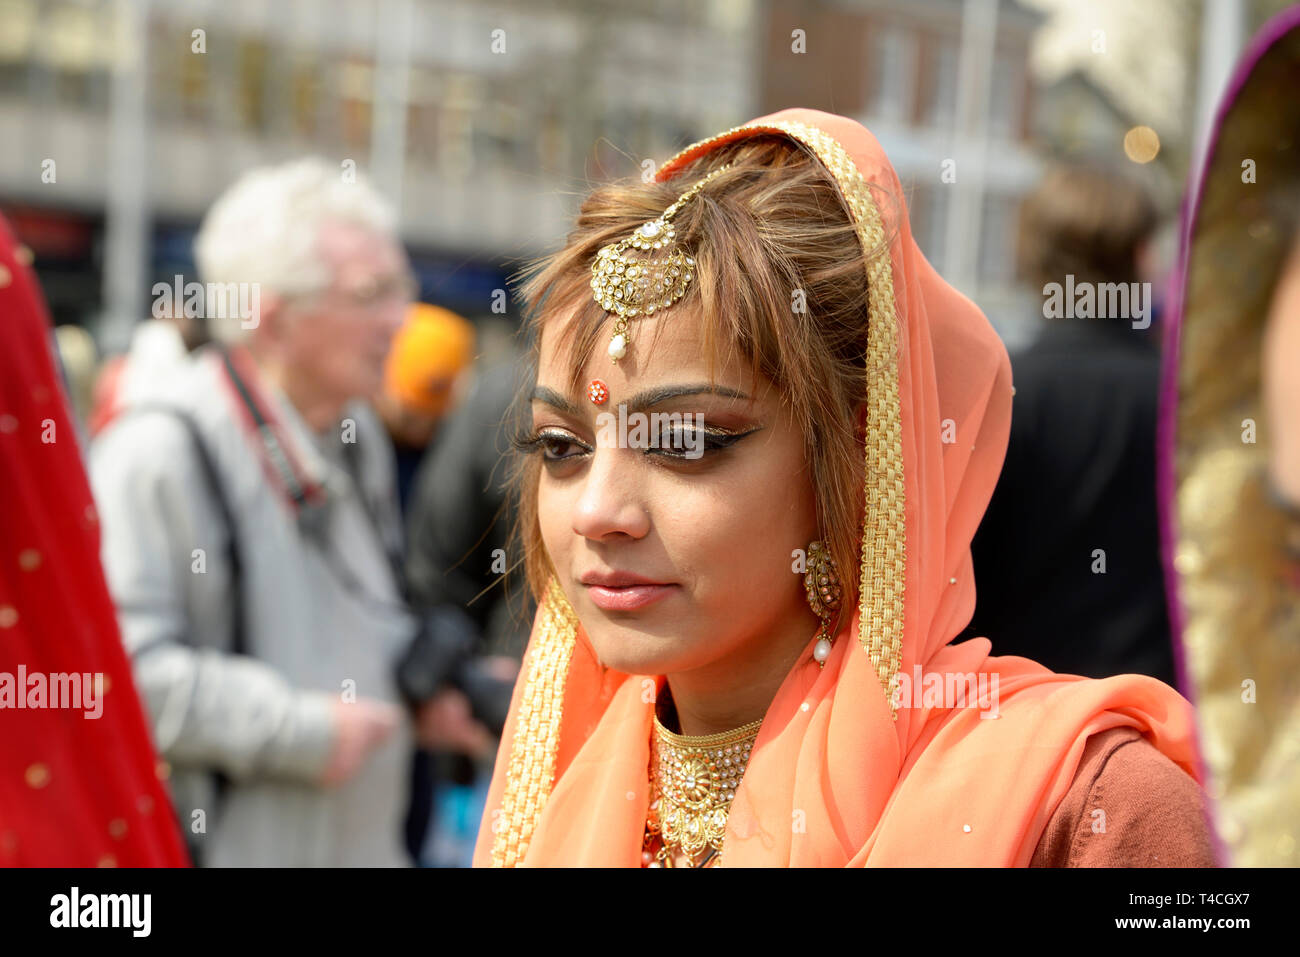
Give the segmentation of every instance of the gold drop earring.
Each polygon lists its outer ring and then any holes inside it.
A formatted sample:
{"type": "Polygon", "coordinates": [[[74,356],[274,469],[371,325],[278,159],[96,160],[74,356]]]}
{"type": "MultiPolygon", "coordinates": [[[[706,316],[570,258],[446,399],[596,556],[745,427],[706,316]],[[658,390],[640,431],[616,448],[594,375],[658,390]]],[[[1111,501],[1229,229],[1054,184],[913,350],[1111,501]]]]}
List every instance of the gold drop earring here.
{"type": "Polygon", "coordinates": [[[807,565],[804,580],[807,599],[814,614],[821,619],[819,637],[813,652],[813,657],[822,669],[830,655],[832,644],[832,638],[828,630],[829,621],[839,610],[842,592],[837,568],[826,544],[819,540],[810,543],[807,550],[807,565]]]}

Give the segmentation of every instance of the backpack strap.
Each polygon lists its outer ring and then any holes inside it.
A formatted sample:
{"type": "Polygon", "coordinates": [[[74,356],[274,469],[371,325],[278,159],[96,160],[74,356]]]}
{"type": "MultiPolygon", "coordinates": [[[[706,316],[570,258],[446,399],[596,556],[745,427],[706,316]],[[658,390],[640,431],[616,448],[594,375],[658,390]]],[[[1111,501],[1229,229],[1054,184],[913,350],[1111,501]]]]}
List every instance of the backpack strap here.
{"type": "MultiPolygon", "coordinates": [[[[154,412],[168,415],[184,426],[190,437],[210,499],[216,507],[221,521],[225,525],[228,535],[227,557],[230,574],[231,606],[232,612],[231,654],[247,655],[247,646],[242,581],[242,561],[235,517],[214,459],[194,417],[182,408],[162,403],[141,403],[124,409],[120,416],[154,412]]],[[[231,786],[229,778],[220,770],[212,770],[215,794],[212,811],[214,815],[231,786]]],[[[185,829],[183,836],[194,865],[201,867],[206,856],[206,846],[185,829]]]]}
{"type": "Polygon", "coordinates": [[[152,412],[166,414],[184,426],[190,437],[210,499],[215,506],[228,534],[227,560],[230,573],[232,616],[231,652],[238,655],[247,655],[247,644],[242,583],[242,561],[237,525],[234,512],[220,477],[217,466],[197,422],[189,412],[179,407],[162,403],[151,402],[134,405],[123,411],[122,416],[152,412]]]}

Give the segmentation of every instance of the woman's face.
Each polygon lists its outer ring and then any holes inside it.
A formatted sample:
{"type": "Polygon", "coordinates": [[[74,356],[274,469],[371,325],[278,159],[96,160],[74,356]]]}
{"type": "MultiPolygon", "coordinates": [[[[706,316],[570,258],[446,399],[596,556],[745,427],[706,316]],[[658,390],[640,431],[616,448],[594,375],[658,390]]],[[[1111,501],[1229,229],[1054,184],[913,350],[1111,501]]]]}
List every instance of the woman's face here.
{"type": "Polygon", "coordinates": [[[569,369],[555,345],[563,317],[543,326],[537,385],[532,402],[533,444],[542,461],[537,495],[540,530],[551,562],[602,664],[629,674],[668,675],[750,659],[785,628],[810,639],[818,623],[807,606],[793,553],[817,536],[815,503],[802,436],[795,430],[772,383],[760,377],[756,392],[748,366],[734,357],[718,369],[711,389],[697,313],[686,308],[632,321],[628,356],[615,365],[605,352],[606,333],[583,372],[584,394],[568,394],[569,369]],[[584,391],[592,379],[604,382],[609,397],[599,406],[584,391]],[[642,413],[645,435],[638,433],[636,413],[642,413]],[[668,324],[652,346],[659,322],[668,324]]]}

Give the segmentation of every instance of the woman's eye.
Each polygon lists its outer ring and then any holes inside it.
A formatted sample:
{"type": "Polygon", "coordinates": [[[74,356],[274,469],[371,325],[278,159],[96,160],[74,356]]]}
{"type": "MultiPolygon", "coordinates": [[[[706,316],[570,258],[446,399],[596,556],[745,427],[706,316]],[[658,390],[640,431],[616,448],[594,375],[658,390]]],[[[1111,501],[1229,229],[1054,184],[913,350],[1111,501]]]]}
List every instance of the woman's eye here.
{"type": "Polygon", "coordinates": [[[586,451],[585,447],[562,435],[550,434],[544,434],[538,437],[538,442],[543,452],[544,459],[551,461],[558,461],[572,457],[586,451]]]}
{"type": "Polygon", "coordinates": [[[529,454],[540,452],[544,462],[554,463],[568,460],[590,452],[591,448],[571,434],[563,431],[548,429],[548,430],[519,435],[513,439],[513,446],[522,453],[529,454]]]}
{"type": "Polygon", "coordinates": [[[707,447],[705,433],[696,429],[670,428],[663,431],[660,438],[660,448],[672,454],[687,455],[695,455],[702,454],[707,447]]]}
{"type": "MultiPolygon", "coordinates": [[[[709,429],[674,427],[670,426],[661,430],[647,446],[638,444],[646,454],[662,456],[671,459],[698,460],[708,453],[726,449],[762,427],[756,427],[740,433],[709,429]]],[[[568,431],[548,429],[530,433],[522,433],[511,440],[515,448],[525,454],[540,453],[544,462],[555,464],[572,460],[591,454],[595,449],[568,431]]]]}
{"type": "Polygon", "coordinates": [[[703,457],[708,453],[728,448],[742,438],[756,430],[752,429],[743,433],[733,433],[707,429],[668,427],[660,433],[658,447],[649,451],[675,458],[695,459],[703,457]]]}

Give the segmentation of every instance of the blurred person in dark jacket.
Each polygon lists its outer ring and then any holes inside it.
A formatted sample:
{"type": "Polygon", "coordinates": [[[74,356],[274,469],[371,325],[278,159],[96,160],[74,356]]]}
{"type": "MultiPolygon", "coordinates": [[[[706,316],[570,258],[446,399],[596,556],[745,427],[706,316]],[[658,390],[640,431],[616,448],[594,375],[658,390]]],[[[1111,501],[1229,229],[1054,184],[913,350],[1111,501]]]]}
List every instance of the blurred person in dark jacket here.
{"type": "MultiPolygon", "coordinates": [[[[392,440],[400,504],[403,514],[408,514],[417,471],[435,443],[440,428],[472,381],[476,339],[473,323],[448,309],[418,301],[409,307],[402,325],[394,337],[385,366],[383,389],[376,395],[375,406],[392,440]]],[[[491,732],[474,716],[472,704],[461,688],[440,687],[428,709],[428,723],[436,726],[436,748],[419,747],[414,752],[411,771],[411,794],[405,829],[408,853],[419,862],[434,808],[437,755],[465,759],[483,758],[495,751],[491,732]]],[[[476,645],[478,636],[456,608],[435,605],[429,620],[437,633],[429,636],[443,647],[432,656],[445,661],[449,658],[448,644],[476,645]]]]}
{"type": "MultiPolygon", "coordinates": [[[[418,473],[408,511],[406,568],[409,597],[414,608],[443,618],[449,628],[471,636],[483,690],[475,707],[467,700],[460,704],[460,713],[471,713],[497,737],[501,733],[534,609],[522,579],[511,582],[507,574],[518,562],[508,552],[514,514],[507,495],[512,414],[524,367],[507,359],[477,370],[466,397],[445,422],[418,473]]],[[[413,784],[414,800],[408,820],[408,845],[418,857],[430,838],[430,818],[435,812],[435,791],[445,797],[464,791],[481,792],[491,769],[496,739],[488,750],[442,750],[417,761],[413,784]]],[[[451,855],[467,864],[480,811],[466,815],[469,831],[465,853],[451,855]]]]}
{"type": "Polygon", "coordinates": [[[406,512],[417,471],[439,427],[463,394],[471,377],[476,344],[473,324],[450,310],[418,301],[410,306],[403,324],[394,337],[385,366],[384,387],[376,399],[375,406],[387,429],[395,449],[399,495],[402,511],[406,512]]]}
{"type": "Polygon", "coordinates": [[[520,659],[528,634],[530,608],[521,588],[508,587],[504,577],[517,558],[507,554],[513,515],[507,494],[512,414],[519,387],[521,367],[506,360],[478,370],[463,402],[445,422],[442,431],[417,475],[408,517],[407,579],[412,605],[422,609],[450,603],[464,609],[482,634],[484,652],[520,659]]]}
{"type": "Polygon", "coordinates": [[[1105,166],[1078,163],[1053,167],[1022,206],[1018,256],[1021,275],[1043,295],[1045,321],[1038,340],[1012,357],[1015,396],[1006,464],[973,544],[978,603],[966,635],[996,635],[995,654],[1031,657],[1056,671],[1094,677],[1133,672],[1176,683],[1159,548],[1155,482],[1156,424],[1161,355],[1150,337],[1151,284],[1140,282],[1140,258],[1158,220],[1155,204],[1141,184],[1105,166]]]}

